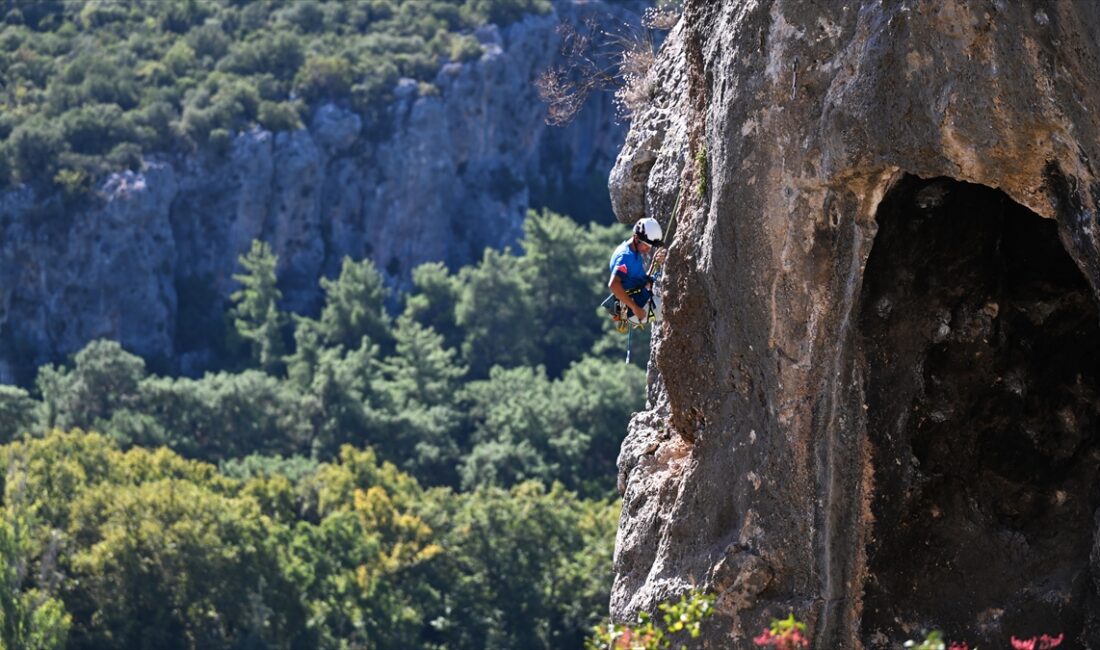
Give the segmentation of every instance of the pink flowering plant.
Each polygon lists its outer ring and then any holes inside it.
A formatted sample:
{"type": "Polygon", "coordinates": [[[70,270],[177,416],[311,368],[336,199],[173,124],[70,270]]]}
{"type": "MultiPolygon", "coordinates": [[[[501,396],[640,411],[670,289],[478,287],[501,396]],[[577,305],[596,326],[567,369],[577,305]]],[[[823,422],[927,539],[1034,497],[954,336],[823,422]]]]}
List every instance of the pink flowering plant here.
{"type": "Polygon", "coordinates": [[[1011,638],[1011,642],[1013,650],[1051,650],[1061,645],[1064,638],[1064,632],[1056,637],[1044,635],[1024,640],[1018,639],[1014,636],[1011,638]]]}
{"type": "MultiPolygon", "coordinates": [[[[944,641],[942,633],[938,631],[930,631],[922,642],[917,642],[912,640],[905,642],[904,647],[913,650],[971,650],[965,642],[952,642],[948,644],[944,641]]],[[[1056,637],[1045,635],[1029,638],[1031,639],[1017,639],[1014,635],[1011,639],[1012,650],[1052,650],[1060,645],[1064,638],[1064,634],[1060,634],[1056,637]]]]}
{"type": "Polygon", "coordinates": [[[585,650],[669,650],[677,638],[682,639],[684,634],[693,639],[700,636],[702,621],[714,613],[714,596],[693,590],[684,594],[679,601],[667,602],[658,606],[659,615],[655,616],[645,612],[639,613],[637,621],[634,625],[626,626],[611,623],[595,628],[593,636],[586,640],[585,650]]]}
{"type": "Polygon", "coordinates": [[[919,643],[913,640],[906,641],[903,645],[905,648],[915,650],[969,650],[968,644],[964,642],[952,642],[948,645],[944,640],[941,632],[935,630],[927,633],[925,639],[919,643]]]}
{"type": "Polygon", "coordinates": [[[769,647],[778,650],[800,650],[809,647],[809,639],[805,636],[806,625],[796,619],[792,613],[785,619],[772,619],[770,628],[766,629],[758,636],[753,639],[754,645],[761,647],[769,647]]]}

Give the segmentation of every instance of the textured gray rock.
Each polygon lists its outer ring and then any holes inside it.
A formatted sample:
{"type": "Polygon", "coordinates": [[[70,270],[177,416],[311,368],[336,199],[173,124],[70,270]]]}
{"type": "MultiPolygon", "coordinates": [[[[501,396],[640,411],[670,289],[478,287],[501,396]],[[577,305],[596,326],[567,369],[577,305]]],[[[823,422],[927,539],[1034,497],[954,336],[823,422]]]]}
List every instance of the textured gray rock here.
{"type": "Polygon", "coordinates": [[[612,4],[559,0],[553,14],[528,17],[505,28],[486,26],[476,33],[486,52],[479,60],[444,65],[430,88],[408,79],[399,83],[384,134],[357,115],[335,105],[319,107],[305,130],[274,134],[259,130],[238,134],[227,154],[152,160],[143,173],[112,176],[102,188],[102,204],[44,224],[25,190],[0,195],[0,382],[12,382],[16,366],[27,368],[72,353],[96,335],[119,339],[125,347],[142,355],[177,361],[184,372],[199,370],[209,358],[209,329],[221,328],[219,315],[233,286],[238,257],[256,237],[270,242],[279,257],[279,275],[288,310],[310,312],[320,307],[319,277],[337,274],[342,257],[371,257],[397,287],[408,283],[410,270],[423,261],[442,260],[455,267],[479,259],[483,248],[514,244],[527,208],[544,204],[569,209],[579,221],[602,217],[607,208],[600,191],[624,135],[608,97],[596,97],[569,128],[548,128],[533,80],[559,56],[558,25],[593,14],[614,25],[637,20],[636,3],[612,4]]]}
{"type": "Polygon", "coordinates": [[[611,177],[611,196],[620,221],[651,214],[668,224],[677,195],[682,201],[667,267],[664,328],[655,338],[649,404],[633,421],[619,460],[623,500],[611,613],[622,620],[693,585],[718,591],[720,618],[700,643],[708,647],[746,647],[770,618],[794,613],[811,624],[816,648],[892,647],[934,625],[981,647],[1004,647],[1008,636],[1065,630],[1070,646],[1099,646],[1095,508],[1099,502],[1096,351],[1100,182],[1091,161],[1100,155],[1100,13],[1093,3],[905,0],[887,3],[694,0],[651,72],[658,84],[652,106],[636,117],[611,177]]]}

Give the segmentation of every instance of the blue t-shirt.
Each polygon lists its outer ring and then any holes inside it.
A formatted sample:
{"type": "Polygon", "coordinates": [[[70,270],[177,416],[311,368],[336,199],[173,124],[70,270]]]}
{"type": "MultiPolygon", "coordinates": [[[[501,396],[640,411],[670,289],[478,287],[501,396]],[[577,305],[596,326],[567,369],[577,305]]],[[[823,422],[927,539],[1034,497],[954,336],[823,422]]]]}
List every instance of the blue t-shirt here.
{"type": "Polygon", "coordinates": [[[641,254],[630,247],[631,240],[628,239],[618,246],[613,253],[610,262],[610,272],[621,280],[623,288],[629,291],[644,287],[648,279],[646,272],[644,259],[641,254]]]}

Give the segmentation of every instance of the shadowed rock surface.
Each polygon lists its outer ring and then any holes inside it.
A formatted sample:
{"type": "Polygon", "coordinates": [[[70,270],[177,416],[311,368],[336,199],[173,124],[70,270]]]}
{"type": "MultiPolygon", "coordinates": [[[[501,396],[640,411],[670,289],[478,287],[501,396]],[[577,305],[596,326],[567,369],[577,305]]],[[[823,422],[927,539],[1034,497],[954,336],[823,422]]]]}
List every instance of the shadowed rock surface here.
{"type": "Polygon", "coordinates": [[[224,328],[222,316],[238,270],[237,258],[257,238],[270,242],[279,259],[279,279],[287,310],[315,314],[322,299],[318,278],[337,276],[343,256],[370,257],[394,285],[407,287],[412,269],[422,262],[443,260],[453,268],[479,260],[484,247],[502,247],[516,242],[528,207],[549,206],[584,222],[609,216],[604,180],[625,135],[608,93],[597,94],[567,128],[549,127],[533,81],[560,57],[560,23],[577,24],[592,16],[611,31],[639,21],[639,2],[611,3],[556,0],[552,14],[528,17],[503,29],[488,24],[475,32],[485,51],[479,60],[444,64],[427,93],[412,78],[400,81],[385,124],[364,123],[359,115],[335,105],[321,106],[302,131],[274,133],[258,130],[237,135],[225,155],[207,152],[179,158],[153,157],[141,173],[116,174],[100,188],[103,204],[44,217],[40,199],[27,189],[0,194],[0,383],[26,382],[36,366],[77,351],[93,338],[110,338],[166,368],[193,374],[212,364],[212,342],[224,328]]]}
{"type": "Polygon", "coordinates": [[[694,586],[717,591],[719,614],[701,643],[707,647],[748,647],[770,618],[794,614],[809,623],[818,648],[893,647],[933,626],[972,646],[1005,647],[1009,637],[1065,631],[1068,647],[1100,646],[1097,595],[1100,588],[1100,397],[1097,292],[1100,282],[1099,182],[1091,161],[1100,154],[1100,11],[1093,3],[908,1],[865,3],[752,1],[690,2],[652,72],[654,104],[636,117],[611,177],[612,205],[624,223],[649,214],[668,224],[680,198],[665,282],[665,325],[655,338],[648,408],[633,419],[618,462],[623,500],[611,612],[622,620],[694,586]]]}

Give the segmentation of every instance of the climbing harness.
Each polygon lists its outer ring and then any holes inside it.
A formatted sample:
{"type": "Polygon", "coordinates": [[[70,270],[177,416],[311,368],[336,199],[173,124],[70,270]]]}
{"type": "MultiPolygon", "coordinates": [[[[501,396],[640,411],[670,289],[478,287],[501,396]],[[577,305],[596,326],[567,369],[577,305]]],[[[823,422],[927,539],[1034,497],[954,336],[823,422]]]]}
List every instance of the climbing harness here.
{"type": "MultiPolygon", "coordinates": [[[[601,307],[608,311],[618,332],[627,334],[627,340],[626,363],[630,363],[632,335],[633,329],[642,329],[651,321],[658,321],[662,318],[661,309],[661,300],[659,296],[659,284],[663,273],[655,255],[647,275],[652,281],[651,295],[646,305],[646,318],[642,321],[633,316],[632,310],[618,299],[614,294],[610,295],[601,303],[601,307]]],[[[674,228],[677,216],[680,209],[683,186],[678,191],[673,213],[668,226],[669,235],[666,240],[670,243],[675,233],[674,228]]],[[[634,296],[644,290],[640,287],[626,291],[627,295],[634,296]]]]}
{"type": "MultiPolygon", "coordinates": [[[[642,321],[633,316],[633,312],[626,304],[621,302],[612,293],[600,305],[610,314],[618,333],[628,333],[632,329],[643,329],[649,321],[656,318],[652,305],[653,295],[647,304],[646,309],[646,319],[642,321]]],[[[642,287],[625,291],[629,297],[642,292],[642,287]]],[[[654,286],[659,278],[654,276],[654,286]]]]}

